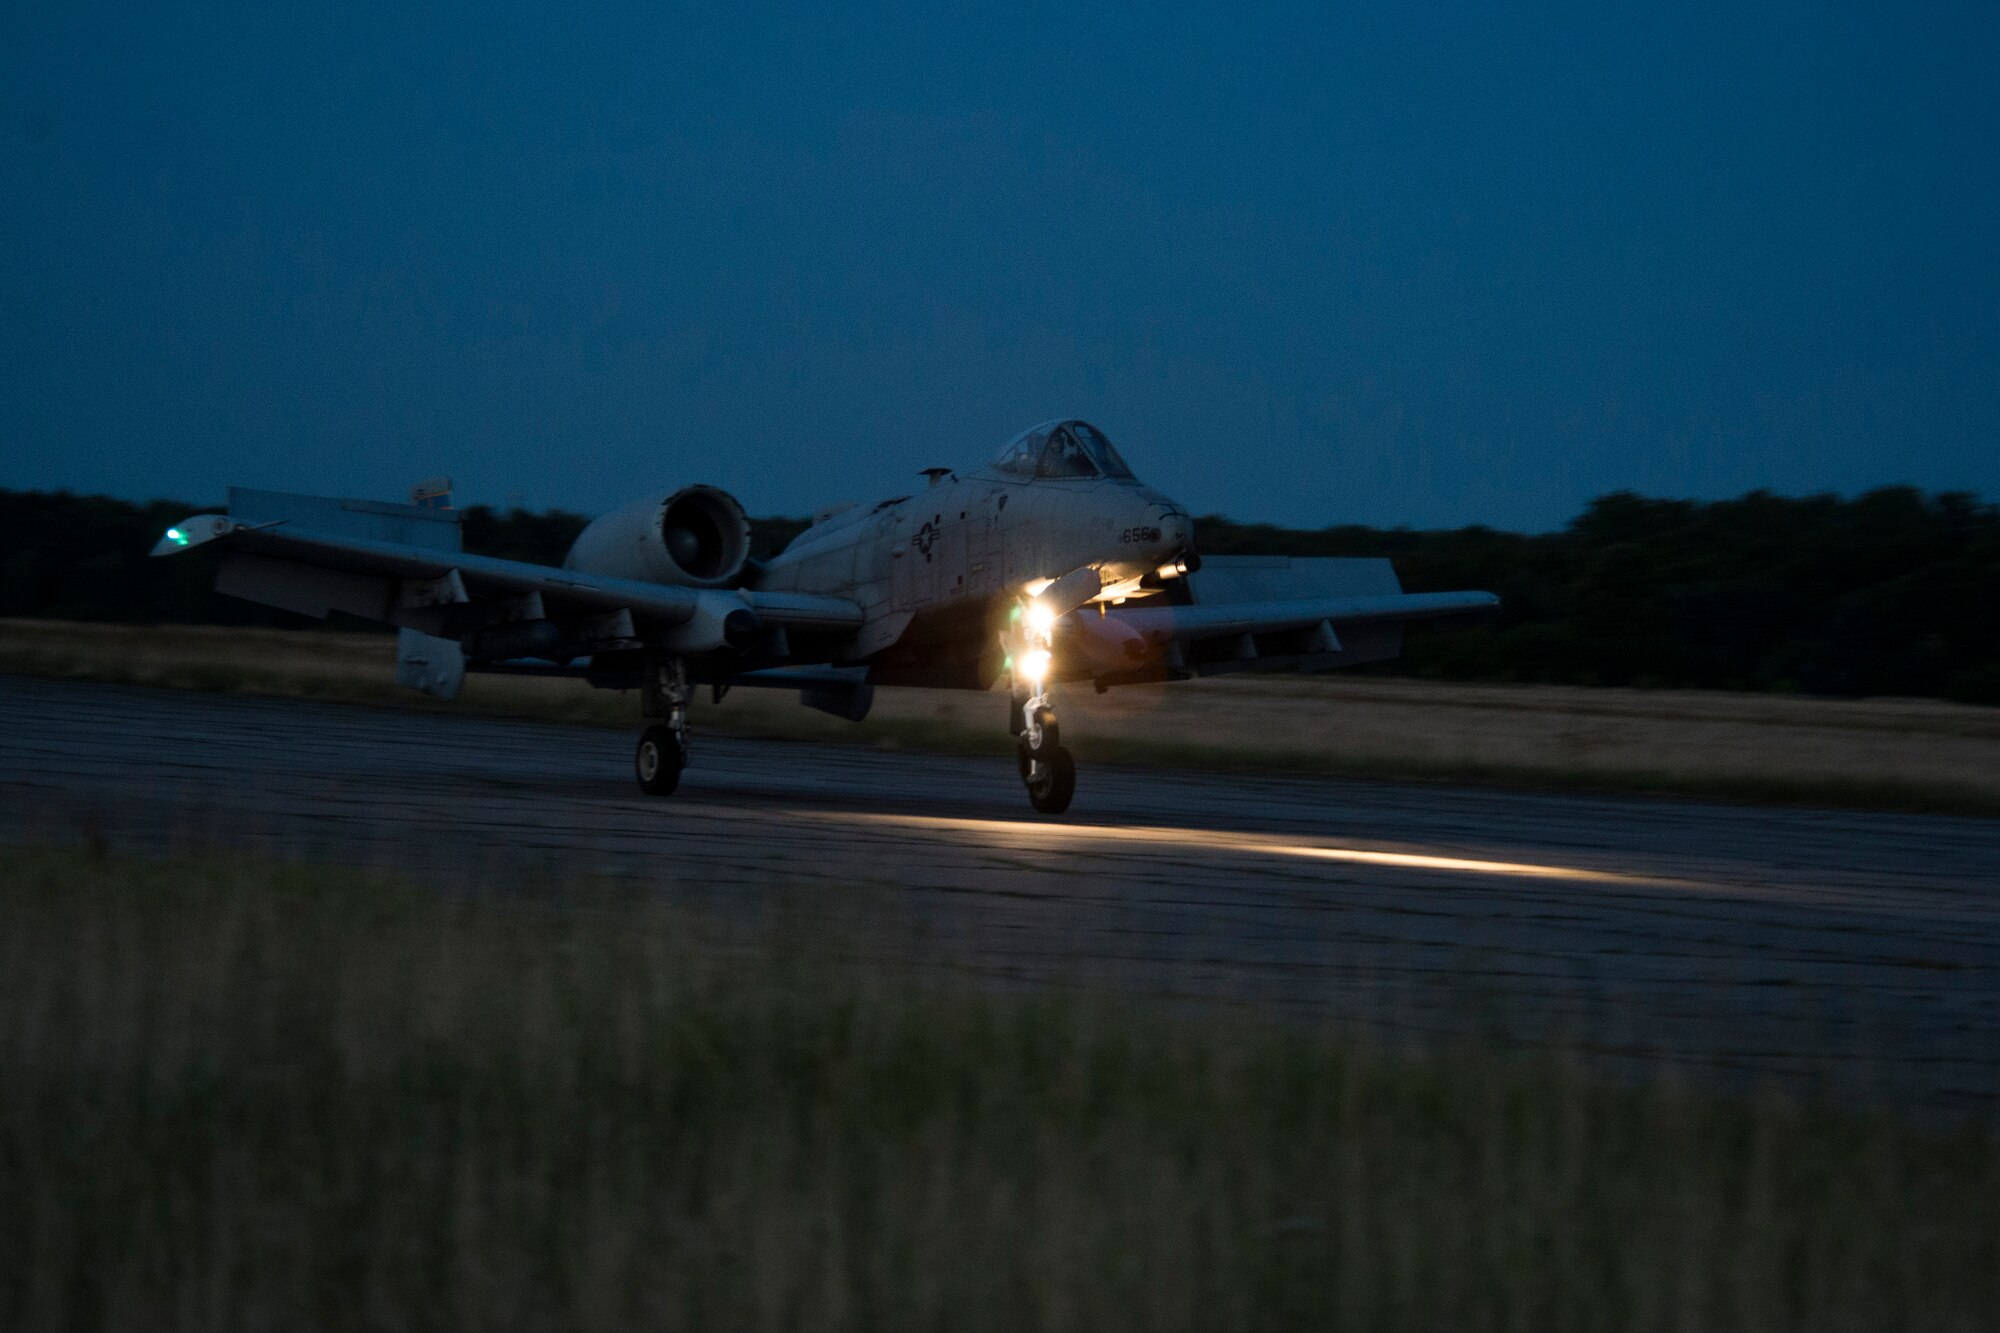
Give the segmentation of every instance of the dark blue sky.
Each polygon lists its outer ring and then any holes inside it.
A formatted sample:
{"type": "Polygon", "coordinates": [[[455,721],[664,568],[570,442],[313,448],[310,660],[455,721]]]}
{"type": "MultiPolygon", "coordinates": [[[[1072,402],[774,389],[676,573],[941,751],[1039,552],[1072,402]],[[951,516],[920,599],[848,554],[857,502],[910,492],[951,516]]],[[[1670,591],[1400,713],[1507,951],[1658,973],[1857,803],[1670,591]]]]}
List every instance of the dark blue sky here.
{"type": "Polygon", "coordinates": [[[424,17],[352,6],[215,9],[13,5],[0,24],[0,485],[213,498],[230,482],[395,498],[423,473],[452,472],[462,499],[600,509],[645,486],[713,480],[764,514],[907,490],[925,464],[976,465],[1022,425],[1074,413],[1105,427],[1143,476],[1199,509],[1285,522],[1552,527],[1609,489],[1694,496],[1860,489],[1891,482],[2000,493],[2000,6],[1647,7],[1529,5],[958,7],[748,13],[487,3],[424,17]]]}

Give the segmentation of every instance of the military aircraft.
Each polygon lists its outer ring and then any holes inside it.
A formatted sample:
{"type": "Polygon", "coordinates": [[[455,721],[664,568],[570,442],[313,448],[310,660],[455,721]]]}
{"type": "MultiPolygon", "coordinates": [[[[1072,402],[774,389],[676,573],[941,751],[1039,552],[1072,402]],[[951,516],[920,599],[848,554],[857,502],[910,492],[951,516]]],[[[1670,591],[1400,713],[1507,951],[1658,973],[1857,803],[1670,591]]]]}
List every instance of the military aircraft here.
{"type": "Polygon", "coordinates": [[[1499,605],[1490,592],[1404,593],[1387,559],[1200,558],[1188,510],[1137,479],[1106,435],[1081,420],[1056,420],[1021,433],[979,472],[926,469],[927,488],[917,494],[822,510],[807,529],[772,558],[752,559],[747,512],[733,496],[706,484],[649,494],[588,524],[560,568],[464,553],[447,480],[421,484],[407,505],[231,488],[226,513],[195,515],[170,528],[152,554],[217,547],[219,592],[322,619],[335,610],[400,627],[397,681],[445,700],[457,695],[467,670],[576,676],[594,687],[638,691],[645,720],[634,763],[640,788],[657,797],[672,794],[690,757],[688,707],[697,686],[794,688],[805,705],[859,722],[880,685],[988,690],[1005,681],[1019,774],[1035,810],[1058,815],[1072,803],[1077,768],[1062,740],[1051,687],[1086,680],[1097,689],[1247,670],[1319,671],[1396,656],[1408,623],[1483,619],[1499,605]]]}

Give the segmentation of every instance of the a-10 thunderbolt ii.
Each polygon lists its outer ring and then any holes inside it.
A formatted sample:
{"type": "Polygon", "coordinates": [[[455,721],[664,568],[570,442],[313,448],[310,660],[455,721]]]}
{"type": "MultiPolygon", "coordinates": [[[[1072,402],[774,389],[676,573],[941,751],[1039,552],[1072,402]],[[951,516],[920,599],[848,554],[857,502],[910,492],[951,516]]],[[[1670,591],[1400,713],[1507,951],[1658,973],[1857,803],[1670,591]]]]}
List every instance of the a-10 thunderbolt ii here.
{"type": "Polygon", "coordinates": [[[1061,740],[1052,687],[1074,681],[1109,687],[1246,670],[1318,671],[1396,656],[1406,624],[1482,618],[1498,605],[1487,592],[1403,593],[1388,560],[1216,557],[1203,564],[1188,510],[1137,479],[1107,437],[1085,422],[1064,419],[1024,431],[979,472],[928,469],[928,488],[914,495],[828,509],[775,557],[752,559],[747,511],[730,494],[703,484],[650,494],[588,524],[559,568],[464,553],[447,483],[419,486],[408,505],[231,489],[227,514],[195,515],[170,529],[153,554],[217,547],[219,592],[320,618],[335,610],[400,627],[398,681],[443,699],[455,697],[467,670],[572,675],[596,687],[639,691],[646,725],[635,755],[638,783],[647,794],[670,795],[689,759],[688,707],[697,686],[796,688],[804,704],[858,722],[880,685],[986,690],[1006,681],[1019,773],[1035,810],[1059,814],[1071,804],[1077,770],[1061,740]]]}

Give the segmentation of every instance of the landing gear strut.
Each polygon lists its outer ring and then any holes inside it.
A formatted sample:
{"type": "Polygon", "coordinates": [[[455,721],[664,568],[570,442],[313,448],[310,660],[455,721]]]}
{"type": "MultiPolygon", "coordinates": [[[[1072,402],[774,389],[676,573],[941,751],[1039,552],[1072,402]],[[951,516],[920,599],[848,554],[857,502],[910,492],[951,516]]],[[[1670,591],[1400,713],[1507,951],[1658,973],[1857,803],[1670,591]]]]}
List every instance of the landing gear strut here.
{"type": "Polygon", "coordinates": [[[649,795],[663,797],[673,794],[689,758],[687,706],[690,691],[684,662],[676,657],[649,664],[643,689],[643,709],[645,717],[663,719],[647,727],[641,735],[635,757],[635,772],[641,790],[649,795]]]}

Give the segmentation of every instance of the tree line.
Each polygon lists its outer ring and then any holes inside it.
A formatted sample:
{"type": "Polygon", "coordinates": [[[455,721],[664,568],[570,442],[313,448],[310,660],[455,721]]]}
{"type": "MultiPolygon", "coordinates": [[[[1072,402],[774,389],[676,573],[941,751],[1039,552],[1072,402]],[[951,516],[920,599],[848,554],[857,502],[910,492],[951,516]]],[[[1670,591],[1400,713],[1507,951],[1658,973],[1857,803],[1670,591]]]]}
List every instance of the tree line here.
{"type": "MultiPolygon", "coordinates": [[[[1761,492],[1715,502],[1652,499],[1626,493],[1603,496],[1558,532],[1529,535],[1476,527],[1431,532],[1343,525],[1303,531],[1209,516],[1196,522],[1204,554],[1388,555],[1410,591],[1484,588],[1501,595],[1504,609],[1490,628],[1474,633],[1413,634],[1403,659],[1380,670],[1444,679],[1793,691],[1834,695],[1915,695],[2000,704],[2000,509],[1962,493],[1931,494],[1899,486],[1859,495],[1788,498],[1761,492]]],[[[169,561],[146,558],[165,527],[199,508],[176,501],[133,502],[64,493],[0,492],[0,615],[112,621],[290,625],[315,623],[213,594],[213,562],[198,551],[169,561]]],[[[464,541],[470,552],[558,564],[586,519],[568,512],[467,508],[464,541]]],[[[772,518],[753,522],[753,550],[771,555],[806,525],[803,520],[772,518]]]]}

